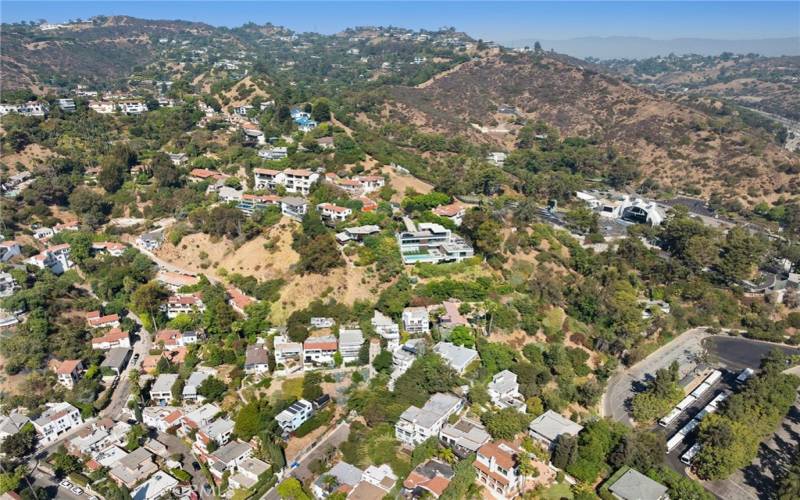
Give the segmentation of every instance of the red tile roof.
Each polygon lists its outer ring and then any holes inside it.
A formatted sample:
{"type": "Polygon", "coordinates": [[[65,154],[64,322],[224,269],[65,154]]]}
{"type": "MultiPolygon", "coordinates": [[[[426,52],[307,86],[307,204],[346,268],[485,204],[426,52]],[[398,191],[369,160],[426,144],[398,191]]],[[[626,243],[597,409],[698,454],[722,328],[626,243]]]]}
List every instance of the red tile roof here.
{"type": "Polygon", "coordinates": [[[92,339],[92,345],[98,344],[116,342],[126,338],[130,335],[118,328],[113,328],[104,335],[92,339]]]}
{"type": "Polygon", "coordinates": [[[260,168],[254,168],[253,171],[257,174],[274,176],[280,173],[280,171],[272,169],[260,168]]]}
{"type": "Polygon", "coordinates": [[[70,374],[78,368],[81,364],[81,360],[65,360],[57,364],[56,373],[61,374],[70,374]]]}

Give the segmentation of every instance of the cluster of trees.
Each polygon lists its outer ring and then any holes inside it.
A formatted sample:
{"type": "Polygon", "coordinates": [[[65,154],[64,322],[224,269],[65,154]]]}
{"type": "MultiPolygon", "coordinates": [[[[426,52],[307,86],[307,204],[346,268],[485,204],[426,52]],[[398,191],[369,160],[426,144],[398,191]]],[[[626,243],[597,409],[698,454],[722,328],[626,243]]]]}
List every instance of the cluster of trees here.
{"type": "Polygon", "coordinates": [[[633,397],[632,406],[634,419],[640,422],[652,422],[666,415],[684,395],[683,391],[679,383],[678,362],[673,362],[670,367],[657,370],[655,377],[646,382],[646,388],[633,397]]]}
{"type": "Polygon", "coordinates": [[[307,213],[302,222],[301,230],[295,232],[292,246],[300,256],[300,260],[297,265],[296,270],[303,274],[313,273],[326,275],[335,268],[344,266],[345,262],[340,250],[331,231],[325,227],[318,212],[312,209],[307,213]]]}

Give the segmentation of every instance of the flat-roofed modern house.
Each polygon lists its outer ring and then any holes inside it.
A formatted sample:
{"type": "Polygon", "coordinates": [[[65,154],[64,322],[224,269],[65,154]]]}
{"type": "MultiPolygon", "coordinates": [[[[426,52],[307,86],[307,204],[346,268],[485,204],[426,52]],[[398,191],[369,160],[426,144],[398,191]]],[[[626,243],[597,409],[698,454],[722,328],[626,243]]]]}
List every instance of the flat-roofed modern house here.
{"type": "Polygon", "coordinates": [[[441,356],[449,366],[455,370],[458,374],[462,375],[470,365],[479,358],[478,352],[473,349],[453,344],[449,342],[440,342],[434,346],[433,351],[441,356]]]}
{"type": "Polygon", "coordinates": [[[359,357],[359,352],[364,343],[364,335],[360,329],[341,329],[339,335],[339,351],[344,362],[347,363],[357,361],[359,357]]]}
{"type": "Polygon", "coordinates": [[[463,400],[455,395],[446,393],[437,393],[432,395],[422,408],[411,406],[403,412],[395,426],[395,434],[398,440],[413,447],[432,437],[437,436],[449,417],[460,410],[463,406],[463,400]]]}
{"type": "Polygon", "coordinates": [[[428,310],[424,307],[407,307],[403,310],[402,317],[403,327],[405,331],[411,334],[424,334],[430,332],[430,320],[428,310]]]}
{"type": "Polygon", "coordinates": [[[457,262],[473,256],[475,250],[462,238],[455,235],[449,230],[438,224],[432,223],[421,223],[417,225],[410,218],[404,217],[405,230],[400,232],[396,236],[402,259],[405,264],[414,264],[419,262],[428,263],[437,263],[451,261],[457,262]]]}
{"type": "Polygon", "coordinates": [[[37,419],[32,422],[35,430],[39,436],[39,443],[46,445],[54,441],[60,436],[68,432],[79,425],[83,424],[83,420],[78,409],[66,402],[49,404],[47,409],[37,419]]]}
{"type": "Polygon", "coordinates": [[[150,398],[157,404],[163,406],[169,403],[172,399],[172,388],[178,378],[178,374],[162,373],[157,377],[150,390],[150,398]]]}
{"type": "Polygon", "coordinates": [[[491,440],[491,436],[480,421],[468,418],[467,416],[463,416],[453,424],[448,423],[443,426],[439,436],[440,441],[450,448],[459,456],[463,458],[472,453],[476,453],[481,446],[491,440]]]}
{"type": "Polygon", "coordinates": [[[276,416],[275,418],[283,431],[289,433],[295,430],[312,416],[313,412],[313,406],[311,402],[301,399],[291,405],[276,416]]]}
{"type": "Polygon", "coordinates": [[[533,420],[529,425],[530,436],[537,440],[551,450],[558,436],[565,434],[575,437],[584,427],[576,423],[551,410],[547,411],[533,420]]]}

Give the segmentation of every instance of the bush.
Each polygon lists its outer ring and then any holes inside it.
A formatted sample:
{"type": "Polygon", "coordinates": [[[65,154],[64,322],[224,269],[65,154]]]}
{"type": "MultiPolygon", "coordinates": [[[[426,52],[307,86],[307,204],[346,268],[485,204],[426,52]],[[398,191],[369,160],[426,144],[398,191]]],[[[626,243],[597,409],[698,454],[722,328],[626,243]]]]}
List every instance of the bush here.
{"type": "Polygon", "coordinates": [[[325,410],[315,414],[294,431],[294,435],[297,437],[303,437],[320,427],[330,422],[333,416],[333,410],[325,410]]]}

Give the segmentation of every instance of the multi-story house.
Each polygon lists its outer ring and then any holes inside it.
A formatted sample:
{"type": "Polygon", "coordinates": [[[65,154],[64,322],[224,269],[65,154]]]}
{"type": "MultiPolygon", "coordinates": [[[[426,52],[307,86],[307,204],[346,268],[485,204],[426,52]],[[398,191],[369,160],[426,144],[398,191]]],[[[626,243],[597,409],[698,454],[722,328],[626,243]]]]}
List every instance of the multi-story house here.
{"type": "Polygon", "coordinates": [[[334,356],[338,348],[338,342],[335,336],[329,335],[321,337],[309,337],[303,344],[303,350],[304,364],[307,366],[332,366],[334,361],[334,356]]]}
{"type": "Polygon", "coordinates": [[[109,471],[109,477],[115,481],[120,486],[132,489],[140,482],[146,479],[158,470],[158,466],[153,459],[153,455],[143,447],[139,447],[132,451],[118,461],[116,466],[109,471]]]}
{"type": "Polygon", "coordinates": [[[410,218],[404,218],[405,230],[400,232],[396,236],[404,264],[414,264],[418,262],[437,263],[449,261],[458,262],[474,256],[474,250],[464,239],[454,234],[449,230],[438,224],[432,223],[421,223],[417,225],[410,218]]]}
{"type": "Polygon", "coordinates": [[[52,360],[50,363],[50,367],[56,374],[59,383],[68,389],[72,389],[79,379],[83,370],[83,366],[81,360],[65,360],[60,362],[56,360],[52,360]]]}
{"type": "Polygon", "coordinates": [[[388,386],[390,390],[394,390],[394,385],[397,379],[405,373],[411,366],[417,357],[421,355],[425,345],[423,339],[410,339],[400,347],[394,350],[392,354],[393,358],[393,368],[388,386]]]}
{"type": "Polygon", "coordinates": [[[313,172],[305,169],[287,169],[283,171],[285,178],[285,183],[284,185],[288,193],[299,193],[305,196],[309,195],[312,185],[319,179],[319,174],[313,172]]]}
{"type": "Polygon", "coordinates": [[[173,319],[181,314],[189,314],[195,312],[205,312],[205,306],[199,293],[193,293],[191,294],[177,294],[169,297],[165,306],[164,307],[168,318],[173,319]]]}
{"type": "Polygon", "coordinates": [[[240,464],[252,457],[253,448],[250,444],[240,441],[230,441],[225,445],[216,450],[208,456],[208,460],[209,468],[212,474],[217,480],[221,480],[225,472],[234,472],[240,464]]]}
{"type": "Polygon", "coordinates": [[[21,247],[19,243],[15,241],[2,241],[0,244],[0,262],[7,262],[13,257],[21,254],[21,247]]]}
{"type": "Polygon", "coordinates": [[[432,437],[437,436],[449,417],[460,410],[463,406],[463,400],[452,394],[444,393],[437,393],[432,395],[422,408],[411,406],[403,412],[395,426],[395,434],[398,440],[413,447],[432,437]]]}
{"type": "Polygon", "coordinates": [[[479,448],[473,465],[476,471],[478,482],[488,490],[494,497],[502,499],[513,498],[524,490],[525,479],[519,472],[519,454],[524,452],[511,443],[503,441],[489,442],[479,448]]]}
{"type": "Polygon", "coordinates": [[[145,407],[142,411],[143,423],[147,426],[156,429],[161,432],[166,432],[170,429],[178,426],[183,415],[182,411],[174,407],[164,406],[157,406],[153,407],[145,407]]]}
{"type": "Polygon", "coordinates": [[[86,317],[89,328],[116,328],[120,326],[120,319],[118,314],[102,315],[100,311],[98,310],[86,313],[86,317]]]}
{"type": "Polygon", "coordinates": [[[508,370],[503,370],[493,376],[492,380],[488,385],[488,392],[493,404],[502,409],[510,407],[514,408],[524,413],[526,410],[526,405],[520,392],[516,374],[508,370]]]}
{"type": "Polygon", "coordinates": [[[276,416],[275,419],[285,433],[290,433],[294,431],[310,418],[313,414],[313,404],[305,399],[301,399],[291,405],[276,416]]]}
{"type": "Polygon", "coordinates": [[[91,342],[93,349],[106,350],[114,348],[131,348],[130,336],[129,333],[117,328],[113,328],[101,336],[93,338],[91,342]]]}
{"type": "Polygon", "coordinates": [[[240,489],[246,489],[251,488],[257,484],[259,479],[270,467],[268,464],[254,457],[250,457],[240,462],[237,467],[237,472],[228,478],[229,488],[233,490],[240,489]]]}
{"type": "Polygon", "coordinates": [[[18,284],[11,274],[6,272],[0,272],[0,298],[10,297],[19,288],[18,284]]]}
{"type": "Polygon", "coordinates": [[[272,169],[260,168],[253,168],[255,184],[254,185],[254,189],[259,190],[275,190],[278,185],[283,185],[285,181],[285,177],[281,171],[272,169]]]}
{"type": "Polygon", "coordinates": [[[388,350],[393,351],[399,346],[400,332],[399,325],[390,318],[379,311],[375,309],[371,323],[375,331],[375,332],[387,341],[387,346],[388,350]]]}
{"type": "Polygon", "coordinates": [[[430,326],[430,321],[428,311],[425,307],[406,307],[402,314],[403,329],[410,334],[425,334],[429,332],[430,326]]]}
{"type": "Polygon", "coordinates": [[[185,414],[181,420],[181,426],[179,429],[179,435],[187,436],[193,431],[197,431],[211,424],[221,411],[219,407],[213,404],[207,403],[185,414]]]}
{"type": "Polygon", "coordinates": [[[153,401],[160,406],[164,406],[170,402],[173,398],[172,393],[172,388],[178,378],[178,374],[162,373],[157,378],[151,387],[150,392],[150,396],[153,401]]]}
{"type": "Polygon", "coordinates": [[[246,350],[245,362],[244,369],[246,374],[261,374],[269,372],[269,362],[268,364],[269,353],[264,345],[257,344],[255,345],[249,345],[246,350]]]}
{"type": "Polygon", "coordinates": [[[245,215],[250,216],[257,210],[265,210],[271,206],[281,206],[281,198],[275,195],[265,195],[243,194],[239,200],[238,207],[245,215]]]}
{"type": "Polygon", "coordinates": [[[276,374],[288,375],[302,370],[304,366],[303,349],[303,344],[290,341],[287,336],[278,335],[273,338],[275,364],[276,362],[276,374]]]}
{"type": "Polygon", "coordinates": [[[308,213],[308,202],[301,198],[293,197],[284,197],[280,199],[281,213],[286,216],[298,221],[302,221],[303,217],[308,213]]]}
{"type": "Polygon", "coordinates": [[[198,342],[199,338],[197,332],[193,331],[180,332],[180,330],[170,329],[159,330],[154,340],[154,344],[157,346],[163,345],[163,348],[170,351],[193,344],[198,342]]]}
{"type": "Polygon", "coordinates": [[[193,443],[193,449],[200,452],[203,455],[207,455],[209,452],[208,446],[213,442],[219,447],[226,445],[229,441],[234,428],[234,422],[227,418],[223,417],[215,420],[209,424],[201,427],[197,430],[195,443],[193,443]]]}
{"type": "Polygon", "coordinates": [[[322,203],[317,205],[317,209],[322,219],[328,221],[335,223],[345,221],[352,213],[352,209],[340,206],[330,203],[322,203]]]}
{"type": "MultiPolygon", "coordinates": [[[[280,160],[286,158],[288,155],[288,147],[272,147],[270,148],[263,149],[258,152],[258,156],[266,160],[280,160]]],[[[266,169],[253,169],[257,173],[258,170],[268,170],[266,169]]],[[[259,189],[264,189],[262,188],[256,188],[259,189]]]]}
{"type": "Polygon", "coordinates": [[[362,331],[359,329],[341,329],[339,335],[339,351],[342,357],[342,360],[346,363],[357,361],[359,357],[359,353],[364,343],[364,337],[362,331]]]}
{"type": "Polygon", "coordinates": [[[199,395],[197,391],[200,385],[207,379],[213,375],[206,371],[196,371],[191,373],[185,382],[182,392],[182,398],[185,403],[202,403],[204,399],[203,396],[199,395]]]}
{"type": "Polygon", "coordinates": [[[33,426],[39,436],[39,442],[44,445],[48,445],[54,441],[60,436],[68,432],[74,428],[83,424],[79,410],[68,403],[62,402],[63,403],[47,404],[48,408],[42,414],[39,418],[33,421],[33,426]]]}
{"type": "Polygon", "coordinates": [[[29,258],[26,262],[42,269],[49,269],[56,274],[61,274],[72,268],[74,264],[70,259],[70,245],[65,243],[47,248],[41,253],[29,258]]]}

